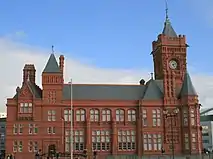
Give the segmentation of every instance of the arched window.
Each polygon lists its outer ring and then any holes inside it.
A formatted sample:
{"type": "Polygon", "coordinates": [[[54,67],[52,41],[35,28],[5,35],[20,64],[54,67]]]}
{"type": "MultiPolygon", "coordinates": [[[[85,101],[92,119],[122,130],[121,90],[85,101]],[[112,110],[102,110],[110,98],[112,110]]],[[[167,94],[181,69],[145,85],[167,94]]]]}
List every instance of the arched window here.
{"type": "Polygon", "coordinates": [[[121,122],[122,121],[123,123],[124,119],[124,110],[120,109],[117,109],[116,112],[116,121],[120,121],[121,122]]]}
{"type": "Polygon", "coordinates": [[[99,110],[95,109],[91,109],[90,112],[90,121],[96,122],[99,121],[99,110]]]}
{"type": "Polygon", "coordinates": [[[136,110],[135,110],[131,109],[133,110],[128,110],[128,121],[134,122],[135,120],[136,122],[136,110]]]}
{"type": "Polygon", "coordinates": [[[71,121],[71,119],[73,111],[72,112],[71,114],[71,110],[65,109],[64,112],[64,121],[71,121]]]}
{"type": "Polygon", "coordinates": [[[76,110],[76,121],[85,121],[85,115],[86,117],[85,110],[83,109],[80,109],[76,110]]]}
{"type": "Polygon", "coordinates": [[[106,110],[102,110],[102,121],[111,121],[111,111],[108,109],[104,109],[106,110]]]}
{"type": "Polygon", "coordinates": [[[161,126],[161,113],[159,109],[154,109],[153,111],[152,109],[152,114],[153,126],[161,126]]]}

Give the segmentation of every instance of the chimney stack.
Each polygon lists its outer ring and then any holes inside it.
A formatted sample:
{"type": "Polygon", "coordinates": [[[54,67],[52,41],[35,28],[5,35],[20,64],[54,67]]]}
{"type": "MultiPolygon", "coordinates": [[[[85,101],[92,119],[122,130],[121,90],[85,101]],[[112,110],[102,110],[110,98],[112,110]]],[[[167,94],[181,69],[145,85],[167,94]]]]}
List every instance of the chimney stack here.
{"type": "Polygon", "coordinates": [[[32,64],[27,64],[24,66],[23,73],[23,84],[27,81],[29,81],[34,84],[35,84],[36,72],[35,66],[32,64]]]}
{"type": "Polygon", "coordinates": [[[59,65],[62,75],[64,74],[64,56],[62,55],[60,55],[59,60],[59,65]]]}

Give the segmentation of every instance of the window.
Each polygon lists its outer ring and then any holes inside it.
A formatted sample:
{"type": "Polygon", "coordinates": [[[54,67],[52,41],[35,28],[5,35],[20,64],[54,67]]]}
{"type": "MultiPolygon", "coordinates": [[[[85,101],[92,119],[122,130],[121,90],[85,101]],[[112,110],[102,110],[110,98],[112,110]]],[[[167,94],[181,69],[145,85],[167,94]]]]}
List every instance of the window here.
{"type": "Polygon", "coordinates": [[[17,152],[18,148],[18,142],[17,141],[13,141],[13,152],[17,152]]]}
{"type": "MultiPolygon", "coordinates": [[[[76,151],[83,151],[85,148],[85,144],[84,139],[85,141],[84,135],[84,131],[82,130],[74,130],[73,133],[73,149],[76,151]]],[[[71,148],[69,147],[71,146],[70,143],[71,140],[70,139],[72,135],[70,130],[66,130],[65,133],[65,151],[68,152],[69,152],[71,148]]]]}
{"type": "Polygon", "coordinates": [[[161,134],[153,134],[153,147],[155,151],[160,150],[161,150],[162,146],[162,141],[161,134]]]}
{"type": "Polygon", "coordinates": [[[22,113],[32,113],[32,103],[20,103],[20,108],[19,112],[22,113]]]}
{"type": "Polygon", "coordinates": [[[159,109],[155,109],[157,110],[152,110],[152,114],[153,126],[160,126],[161,124],[161,114],[159,109]]]}
{"type": "Polygon", "coordinates": [[[196,134],[194,133],[193,132],[191,138],[192,136],[191,140],[192,144],[192,149],[195,150],[196,150],[197,147],[195,146],[197,145],[196,142],[196,134]]]}
{"type": "Polygon", "coordinates": [[[147,126],[148,125],[147,120],[147,110],[143,109],[142,112],[142,120],[143,126],[147,126]]]}
{"type": "Polygon", "coordinates": [[[96,121],[95,122],[99,121],[99,110],[95,109],[91,109],[90,112],[90,121],[94,121],[92,122],[96,121]]]}
{"type": "Polygon", "coordinates": [[[107,109],[103,110],[102,111],[102,121],[111,121],[111,111],[107,109]]]}
{"type": "Polygon", "coordinates": [[[56,121],[56,111],[54,110],[49,110],[48,113],[48,121],[56,121]]]}
{"type": "Polygon", "coordinates": [[[22,134],[23,132],[23,124],[19,124],[19,134],[22,134]]]}
{"type": "Polygon", "coordinates": [[[23,145],[22,141],[13,141],[13,152],[18,152],[16,151],[21,152],[23,151],[23,145]]]}
{"type": "Polygon", "coordinates": [[[47,130],[48,134],[55,134],[56,132],[55,127],[48,127],[47,130]]]}
{"type": "Polygon", "coordinates": [[[71,110],[64,110],[64,121],[71,121],[72,113],[71,115],[71,110]]]}
{"type": "Polygon", "coordinates": [[[128,121],[134,122],[135,120],[136,122],[136,111],[134,110],[128,110],[127,114],[128,112],[128,121]]]}
{"type": "Polygon", "coordinates": [[[76,121],[80,122],[85,121],[86,113],[84,109],[78,109],[80,110],[76,110],[76,121]]]}
{"type": "Polygon", "coordinates": [[[116,112],[116,121],[121,122],[125,121],[124,120],[124,110],[120,109],[117,109],[116,112]]]}
{"type": "Polygon", "coordinates": [[[13,134],[17,134],[18,132],[18,126],[19,125],[15,124],[13,126],[13,134]]]}
{"type": "Polygon", "coordinates": [[[92,133],[92,144],[93,150],[98,151],[109,151],[111,148],[111,140],[110,131],[108,130],[93,130],[92,133]]]}
{"type": "Polygon", "coordinates": [[[189,150],[189,137],[188,133],[185,133],[184,136],[184,138],[185,150],[189,150]]]}
{"type": "Polygon", "coordinates": [[[184,109],[183,112],[183,122],[184,126],[188,126],[188,113],[187,109],[184,109]]]}
{"type": "Polygon", "coordinates": [[[194,109],[191,109],[190,114],[191,121],[191,125],[194,126],[195,124],[195,113],[194,109]]]}
{"type": "Polygon", "coordinates": [[[38,132],[38,128],[36,124],[29,124],[29,134],[37,134],[38,132]]]}
{"type": "MultiPolygon", "coordinates": [[[[48,94],[48,102],[50,103],[54,103],[52,104],[56,103],[56,91],[50,91],[48,94]]],[[[51,80],[53,80],[52,77],[51,80]]]]}
{"type": "Polygon", "coordinates": [[[121,151],[131,150],[135,150],[136,148],[136,135],[135,131],[131,130],[119,130],[118,133],[118,149],[121,151]]]}
{"type": "Polygon", "coordinates": [[[38,152],[38,142],[36,141],[29,141],[28,144],[28,151],[31,152],[38,152]]]}
{"type": "Polygon", "coordinates": [[[152,150],[157,151],[161,151],[162,145],[162,138],[161,134],[144,134],[143,137],[143,145],[144,151],[154,151],[152,150]]]}

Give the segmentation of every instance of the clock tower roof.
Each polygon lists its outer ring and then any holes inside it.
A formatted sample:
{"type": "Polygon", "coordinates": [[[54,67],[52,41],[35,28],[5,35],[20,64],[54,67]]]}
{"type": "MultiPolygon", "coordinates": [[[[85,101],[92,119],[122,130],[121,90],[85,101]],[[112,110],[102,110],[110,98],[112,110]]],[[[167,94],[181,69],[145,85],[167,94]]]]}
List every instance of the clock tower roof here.
{"type": "Polygon", "coordinates": [[[164,23],[164,27],[162,33],[162,34],[167,36],[170,37],[177,37],[177,35],[171,24],[170,19],[169,21],[168,10],[168,6],[166,1],[166,19],[164,23]]]}

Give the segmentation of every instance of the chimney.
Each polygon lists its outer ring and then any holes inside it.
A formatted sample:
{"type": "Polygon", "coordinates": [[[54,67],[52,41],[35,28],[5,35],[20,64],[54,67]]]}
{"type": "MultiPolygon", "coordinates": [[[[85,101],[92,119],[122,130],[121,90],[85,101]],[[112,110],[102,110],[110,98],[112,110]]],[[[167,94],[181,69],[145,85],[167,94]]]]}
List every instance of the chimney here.
{"type": "Polygon", "coordinates": [[[62,55],[60,55],[59,60],[59,66],[63,76],[64,73],[64,56],[62,55]]]}
{"type": "Polygon", "coordinates": [[[29,81],[34,84],[35,82],[35,80],[36,76],[35,78],[36,71],[35,66],[32,64],[27,64],[24,66],[23,73],[23,84],[27,81],[29,81]]]}

